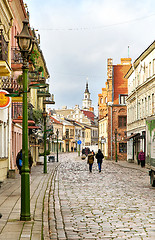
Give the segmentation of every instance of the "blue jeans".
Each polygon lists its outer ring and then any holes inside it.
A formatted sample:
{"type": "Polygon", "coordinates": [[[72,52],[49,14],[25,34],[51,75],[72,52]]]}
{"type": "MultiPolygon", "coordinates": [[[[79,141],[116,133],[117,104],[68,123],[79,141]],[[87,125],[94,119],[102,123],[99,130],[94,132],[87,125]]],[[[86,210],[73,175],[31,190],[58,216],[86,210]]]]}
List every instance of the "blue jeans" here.
{"type": "Polygon", "coordinates": [[[100,162],[99,161],[98,166],[99,172],[101,172],[101,167],[102,163],[100,162]]]}

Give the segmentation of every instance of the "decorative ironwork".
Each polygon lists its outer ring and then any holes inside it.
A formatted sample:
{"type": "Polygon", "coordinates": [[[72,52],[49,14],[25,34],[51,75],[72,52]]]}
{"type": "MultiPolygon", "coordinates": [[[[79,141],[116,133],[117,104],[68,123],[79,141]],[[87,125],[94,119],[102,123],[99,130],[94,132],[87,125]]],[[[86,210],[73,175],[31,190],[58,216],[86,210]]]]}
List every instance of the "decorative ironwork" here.
{"type": "Polygon", "coordinates": [[[7,40],[6,42],[3,34],[3,30],[1,28],[0,31],[0,60],[6,61],[7,63],[8,59],[8,43],[7,40]]]}
{"type": "Polygon", "coordinates": [[[13,103],[12,104],[12,119],[17,119],[21,116],[22,118],[22,110],[23,104],[21,103],[15,102],[13,103]]]}
{"type": "Polygon", "coordinates": [[[11,92],[20,90],[22,87],[22,86],[17,83],[17,80],[12,77],[8,76],[4,77],[3,75],[1,78],[0,76],[0,89],[2,89],[6,90],[11,93],[11,92]]]}
{"type": "Polygon", "coordinates": [[[16,47],[12,47],[11,50],[11,60],[12,64],[22,64],[23,62],[23,61],[20,50],[18,50],[20,49],[16,47]]]}

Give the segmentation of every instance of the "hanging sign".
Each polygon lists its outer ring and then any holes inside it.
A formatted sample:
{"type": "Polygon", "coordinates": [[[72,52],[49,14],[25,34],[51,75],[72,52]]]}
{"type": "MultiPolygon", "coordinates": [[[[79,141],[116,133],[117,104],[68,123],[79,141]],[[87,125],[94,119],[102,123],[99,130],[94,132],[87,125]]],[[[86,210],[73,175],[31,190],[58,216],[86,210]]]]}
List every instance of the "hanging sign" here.
{"type": "Polygon", "coordinates": [[[8,107],[9,106],[11,102],[11,98],[4,95],[9,94],[8,92],[4,90],[0,90],[0,109],[4,109],[8,107]]]}

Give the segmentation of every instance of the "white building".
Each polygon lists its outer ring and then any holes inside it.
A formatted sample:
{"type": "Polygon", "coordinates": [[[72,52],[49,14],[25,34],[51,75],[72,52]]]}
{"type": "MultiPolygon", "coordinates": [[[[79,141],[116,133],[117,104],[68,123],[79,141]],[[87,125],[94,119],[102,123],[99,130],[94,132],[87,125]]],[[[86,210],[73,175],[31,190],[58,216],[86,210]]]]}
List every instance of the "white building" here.
{"type": "Polygon", "coordinates": [[[128,78],[128,96],[126,100],[127,102],[127,135],[128,139],[127,156],[128,161],[132,160],[137,161],[137,155],[141,148],[145,153],[146,149],[146,120],[150,117],[155,115],[155,57],[155,41],[133,62],[132,66],[126,75],[126,78],[128,78]]]}

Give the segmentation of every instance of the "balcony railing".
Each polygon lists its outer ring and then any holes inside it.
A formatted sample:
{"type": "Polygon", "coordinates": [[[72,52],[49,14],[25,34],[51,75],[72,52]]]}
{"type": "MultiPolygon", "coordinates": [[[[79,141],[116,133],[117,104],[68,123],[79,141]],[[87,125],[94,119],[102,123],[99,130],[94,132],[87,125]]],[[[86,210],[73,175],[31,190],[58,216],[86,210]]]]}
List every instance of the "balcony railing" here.
{"type": "Polygon", "coordinates": [[[20,50],[18,50],[20,49],[16,47],[12,47],[11,50],[11,63],[14,64],[22,64],[23,62],[20,50]]]}
{"type": "Polygon", "coordinates": [[[21,103],[15,102],[13,103],[12,104],[12,119],[18,119],[21,115],[22,117],[22,108],[23,104],[21,103]]]}
{"type": "Polygon", "coordinates": [[[3,34],[3,31],[4,30],[0,29],[0,60],[6,61],[7,63],[8,59],[8,43],[9,42],[5,41],[3,34]]]}
{"type": "Polygon", "coordinates": [[[0,89],[3,89],[8,91],[9,92],[17,91],[21,89],[21,85],[18,84],[16,79],[15,79],[11,77],[0,77],[0,89]]]}

